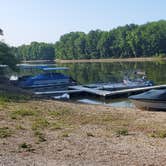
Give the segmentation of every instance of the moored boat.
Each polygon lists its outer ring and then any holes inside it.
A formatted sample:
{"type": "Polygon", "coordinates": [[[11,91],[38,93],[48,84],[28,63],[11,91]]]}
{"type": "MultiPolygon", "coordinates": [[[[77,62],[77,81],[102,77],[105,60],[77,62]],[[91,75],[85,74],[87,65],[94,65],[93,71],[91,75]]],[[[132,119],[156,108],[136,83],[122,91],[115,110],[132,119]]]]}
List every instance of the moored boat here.
{"type": "Polygon", "coordinates": [[[45,88],[57,86],[68,86],[76,83],[71,77],[56,71],[64,70],[68,70],[68,68],[64,67],[49,67],[45,66],[41,68],[44,72],[34,76],[24,76],[18,79],[18,86],[22,87],[23,88],[45,88]]]}
{"type": "Polygon", "coordinates": [[[129,97],[136,106],[137,107],[141,109],[145,109],[149,110],[153,109],[154,110],[166,110],[166,89],[157,89],[155,90],[151,90],[137,95],[133,95],[129,97]]]}

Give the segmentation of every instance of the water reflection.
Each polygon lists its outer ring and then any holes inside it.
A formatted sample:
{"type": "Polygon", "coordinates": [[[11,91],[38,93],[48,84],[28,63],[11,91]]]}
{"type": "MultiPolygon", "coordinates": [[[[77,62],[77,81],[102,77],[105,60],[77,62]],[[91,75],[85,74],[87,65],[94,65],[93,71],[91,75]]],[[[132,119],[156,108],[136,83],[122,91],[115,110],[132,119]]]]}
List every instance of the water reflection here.
{"type": "Polygon", "coordinates": [[[94,83],[99,82],[112,82],[121,81],[126,73],[130,73],[137,70],[145,71],[148,79],[152,80],[157,84],[165,84],[166,82],[166,61],[157,62],[159,61],[155,62],[131,62],[111,63],[82,63],[64,64],[60,64],[58,65],[69,67],[70,69],[69,74],[76,80],[82,84],[94,83]]]}

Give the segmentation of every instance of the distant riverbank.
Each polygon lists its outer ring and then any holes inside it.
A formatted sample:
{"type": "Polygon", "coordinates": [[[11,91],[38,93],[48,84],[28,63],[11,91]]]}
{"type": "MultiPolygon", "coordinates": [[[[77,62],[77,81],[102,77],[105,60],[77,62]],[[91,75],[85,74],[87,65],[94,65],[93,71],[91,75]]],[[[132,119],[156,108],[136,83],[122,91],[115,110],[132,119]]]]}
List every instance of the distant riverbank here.
{"type": "Polygon", "coordinates": [[[82,59],[66,60],[61,60],[59,59],[55,60],[56,62],[61,63],[80,63],[95,62],[110,62],[108,63],[113,62],[136,62],[151,61],[159,61],[166,60],[166,58],[154,57],[147,57],[149,58],[144,57],[142,58],[126,58],[110,59],[82,59]]]}
{"type": "Polygon", "coordinates": [[[80,59],[64,60],[60,59],[52,60],[34,60],[22,61],[22,63],[55,63],[53,62],[62,63],[80,63],[95,62],[137,62],[152,61],[161,61],[166,60],[166,58],[154,57],[144,57],[142,58],[126,58],[110,59],[112,58],[108,59],[80,59]]]}

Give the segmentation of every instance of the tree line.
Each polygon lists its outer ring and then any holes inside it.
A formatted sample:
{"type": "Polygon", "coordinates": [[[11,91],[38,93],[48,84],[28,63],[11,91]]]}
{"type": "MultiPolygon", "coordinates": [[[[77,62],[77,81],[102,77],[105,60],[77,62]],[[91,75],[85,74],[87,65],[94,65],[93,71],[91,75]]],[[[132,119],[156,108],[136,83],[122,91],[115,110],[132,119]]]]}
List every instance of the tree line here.
{"type": "MultiPolygon", "coordinates": [[[[109,31],[93,30],[88,33],[80,32],[71,32],[60,37],[59,41],[53,44],[49,43],[39,42],[33,42],[28,45],[23,45],[16,47],[10,47],[4,43],[5,42],[0,41],[0,65],[5,63],[11,66],[19,60],[43,60],[66,59],[76,59],[113,58],[122,58],[141,57],[162,56],[166,56],[166,20],[161,20],[156,22],[152,22],[141,25],[132,24],[118,27],[113,29],[109,31]]],[[[0,29],[0,35],[3,35],[3,31],[4,30],[0,29]]]]}
{"type": "Polygon", "coordinates": [[[59,38],[61,39],[54,44],[52,44],[33,42],[29,45],[23,45],[13,49],[15,56],[21,60],[31,60],[46,59],[50,60],[55,59],[77,59],[110,58],[120,58],[139,57],[162,56],[166,55],[166,20],[161,20],[156,22],[152,22],[141,25],[132,24],[118,27],[113,29],[109,31],[93,30],[88,33],[80,32],[72,32],[64,35],[59,38]]]}
{"type": "Polygon", "coordinates": [[[166,21],[162,20],[161,21],[148,23],[143,25],[138,25],[132,24],[118,27],[109,31],[103,31],[99,30],[91,31],[87,34],[80,32],[73,32],[63,35],[58,42],[57,41],[55,45],[56,59],[81,59],[104,58],[120,58],[137,57],[162,56],[166,56],[166,21]]]}
{"type": "Polygon", "coordinates": [[[13,53],[17,59],[22,60],[54,60],[55,58],[55,49],[53,44],[46,43],[42,42],[32,42],[28,45],[24,45],[17,47],[12,47],[13,53]]]}

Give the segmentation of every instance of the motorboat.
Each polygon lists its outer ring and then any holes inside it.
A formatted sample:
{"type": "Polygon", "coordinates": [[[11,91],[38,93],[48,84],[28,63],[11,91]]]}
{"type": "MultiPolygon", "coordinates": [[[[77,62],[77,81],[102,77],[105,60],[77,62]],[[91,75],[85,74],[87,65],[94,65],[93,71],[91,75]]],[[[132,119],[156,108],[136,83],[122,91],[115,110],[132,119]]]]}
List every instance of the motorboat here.
{"type": "Polygon", "coordinates": [[[166,110],[166,89],[155,89],[157,90],[152,90],[139,94],[130,96],[129,99],[133,100],[132,101],[136,106],[137,107],[143,109],[152,110],[150,109],[157,110],[166,110]]]}
{"type": "Polygon", "coordinates": [[[66,67],[55,67],[41,66],[37,68],[44,70],[42,71],[44,72],[34,76],[23,76],[18,79],[17,84],[19,87],[26,88],[44,88],[56,86],[60,86],[71,85],[76,83],[70,76],[62,74],[62,73],[56,71],[64,70],[68,70],[68,68],[66,67]]]}
{"type": "Polygon", "coordinates": [[[120,90],[127,89],[140,88],[145,87],[152,86],[154,85],[153,81],[141,79],[129,80],[130,79],[125,79],[121,82],[113,83],[112,82],[108,83],[99,83],[86,85],[86,87],[91,88],[102,90],[107,90],[111,91],[120,90]]]}

